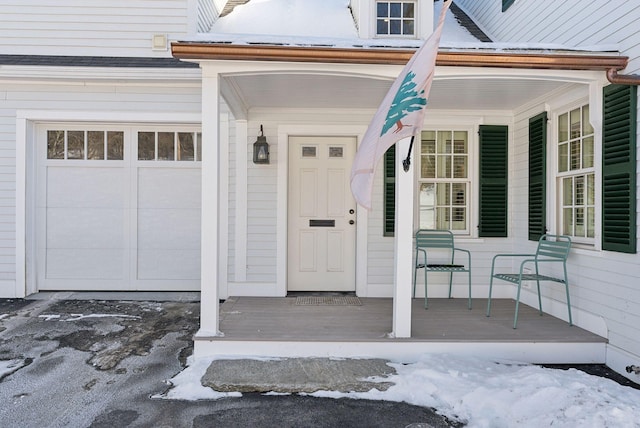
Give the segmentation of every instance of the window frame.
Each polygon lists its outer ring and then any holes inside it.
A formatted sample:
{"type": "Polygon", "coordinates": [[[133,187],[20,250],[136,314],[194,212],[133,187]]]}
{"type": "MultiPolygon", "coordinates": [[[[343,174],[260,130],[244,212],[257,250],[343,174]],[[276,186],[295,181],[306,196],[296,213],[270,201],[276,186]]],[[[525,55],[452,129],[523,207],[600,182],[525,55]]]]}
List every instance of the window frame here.
{"type": "MultiPolygon", "coordinates": [[[[416,0],[397,0],[393,1],[375,0],[372,4],[372,17],[373,33],[375,38],[407,38],[414,39],[418,37],[419,31],[419,18],[420,14],[419,11],[420,3],[416,0]],[[410,3],[413,4],[413,34],[394,34],[389,32],[385,33],[380,33],[378,30],[378,5],[382,3],[388,3],[386,4],[395,3],[406,4],[410,3]]],[[[410,20],[409,18],[399,17],[401,24],[410,20]]]]}
{"type": "Polygon", "coordinates": [[[437,179],[434,180],[421,178],[422,158],[422,137],[415,145],[413,156],[415,160],[415,177],[416,183],[414,197],[414,228],[420,228],[420,205],[419,201],[421,184],[425,182],[444,183],[466,183],[466,225],[464,230],[460,229],[459,230],[449,229],[455,235],[466,237],[475,237],[477,233],[477,229],[473,225],[477,223],[478,199],[478,181],[477,177],[478,157],[479,155],[478,150],[477,127],[442,124],[437,125],[425,124],[422,128],[421,133],[427,131],[435,131],[436,133],[440,131],[451,132],[466,132],[467,136],[467,178],[437,179]]]}
{"type": "MultiPolygon", "coordinates": [[[[554,193],[551,217],[555,222],[555,229],[557,234],[566,234],[564,228],[564,179],[569,178],[585,177],[585,185],[586,187],[587,176],[593,175],[593,203],[588,205],[586,199],[583,207],[593,206],[593,224],[594,232],[592,237],[588,237],[588,225],[585,221],[585,236],[575,236],[575,214],[573,221],[573,229],[570,235],[574,245],[589,249],[598,249],[601,232],[601,200],[600,196],[601,180],[601,169],[599,164],[600,154],[602,149],[597,127],[591,121],[593,107],[588,98],[580,98],[580,99],[564,105],[554,110],[552,133],[548,146],[548,155],[552,160],[553,169],[548,171],[551,182],[551,188],[554,193]],[[571,142],[576,139],[571,137],[571,112],[580,109],[580,149],[582,153],[584,139],[590,136],[593,140],[592,166],[571,169],[571,142]],[[568,169],[560,172],[560,116],[567,115],[568,136],[566,142],[569,146],[567,155],[568,169]],[[582,135],[582,121],[584,117],[581,110],[585,107],[589,107],[589,114],[588,119],[592,128],[592,134],[582,135]]],[[[585,189],[585,199],[588,197],[585,189]]],[[[575,188],[571,191],[575,193],[575,188]]],[[[575,203],[570,205],[575,207],[575,203]]]]}

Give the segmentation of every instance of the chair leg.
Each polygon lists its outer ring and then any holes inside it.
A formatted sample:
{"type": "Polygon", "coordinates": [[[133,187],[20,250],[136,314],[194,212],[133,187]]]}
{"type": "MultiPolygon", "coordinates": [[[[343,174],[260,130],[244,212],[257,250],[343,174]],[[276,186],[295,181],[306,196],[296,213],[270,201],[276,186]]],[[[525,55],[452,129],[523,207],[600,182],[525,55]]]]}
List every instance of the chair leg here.
{"type": "Polygon", "coordinates": [[[515,315],[514,319],[514,323],[513,327],[515,330],[517,326],[518,314],[519,308],[519,304],[521,288],[521,280],[518,284],[517,294],[516,301],[515,315]]]}
{"type": "Polygon", "coordinates": [[[487,310],[486,316],[488,317],[490,316],[491,306],[492,285],[493,283],[493,276],[491,276],[490,283],[490,285],[488,297],[487,310]]]}
{"type": "Polygon", "coordinates": [[[450,275],[449,282],[449,291],[448,298],[451,299],[452,295],[452,284],[453,272],[449,272],[449,277],[450,275]]]}
{"type": "Polygon", "coordinates": [[[539,315],[542,316],[543,314],[541,296],[541,294],[539,280],[535,280],[537,281],[537,287],[539,306],[539,315]]]}
{"type": "Polygon", "coordinates": [[[416,281],[418,266],[419,262],[418,258],[419,254],[417,250],[416,252],[416,256],[414,266],[413,285],[413,291],[412,298],[415,298],[416,286],[416,281]]]}
{"type": "Polygon", "coordinates": [[[568,278],[566,272],[566,266],[565,269],[565,283],[567,302],[568,309],[569,323],[571,327],[573,325],[572,320],[571,310],[570,303],[569,291],[568,278]]]}
{"type": "MultiPolygon", "coordinates": [[[[427,269],[425,264],[424,281],[424,293],[425,295],[424,300],[424,308],[427,309],[428,309],[428,304],[427,295],[428,297],[427,288],[427,269]]],[[[426,260],[425,263],[426,265],[426,260]]]]}
{"type": "Polygon", "coordinates": [[[472,305],[471,286],[471,273],[469,269],[468,276],[468,291],[469,295],[468,300],[468,309],[470,310],[472,309],[472,305]]]}

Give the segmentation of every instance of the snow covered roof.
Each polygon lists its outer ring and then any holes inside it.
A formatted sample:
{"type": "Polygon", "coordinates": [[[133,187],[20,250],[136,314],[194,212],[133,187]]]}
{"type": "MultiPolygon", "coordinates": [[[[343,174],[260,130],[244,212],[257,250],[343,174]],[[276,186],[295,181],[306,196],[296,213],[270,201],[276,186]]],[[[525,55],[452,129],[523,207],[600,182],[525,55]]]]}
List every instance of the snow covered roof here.
{"type": "MultiPolygon", "coordinates": [[[[424,42],[419,39],[399,39],[383,38],[367,39],[359,38],[348,0],[251,0],[243,4],[236,5],[231,12],[219,18],[212,26],[209,32],[199,34],[187,42],[224,43],[239,45],[265,45],[348,48],[417,48],[424,42]]],[[[507,51],[564,51],[617,52],[617,46],[608,45],[604,46],[572,47],[557,44],[509,43],[499,43],[483,42],[469,31],[469,20],[460,9],[453,7],[447,15],[440,44],[440,50],[486,50],[502,52],[507,51]]],[[[438,17],[443,1],[434,2],[434,20],[438,17]]]]}

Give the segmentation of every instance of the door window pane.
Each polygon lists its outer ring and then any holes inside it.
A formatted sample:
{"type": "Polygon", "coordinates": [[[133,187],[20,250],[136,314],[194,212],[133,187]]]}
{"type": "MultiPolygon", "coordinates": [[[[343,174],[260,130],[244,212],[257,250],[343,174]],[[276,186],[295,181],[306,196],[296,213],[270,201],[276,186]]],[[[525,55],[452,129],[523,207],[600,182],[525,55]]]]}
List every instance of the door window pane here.
{"type": "Polygon", "coordinates": [[[197,134],[197,146],[196,161],[201,161],[202,159],[202,135],[199,131],[197,134]]]}
{"type": "Polygon", "coordinates": [[[84,159],[85,148],[85,144],[84,138],[85,134],[84,131],[67,131],[67,159],[84,159]]]}
{"type": "Polygon", "coordinates": [[[120,131],[107,131],[107,160],[124,160],[124,133],[120,131]]]}
{"type": "Polygon", "coordinates": [[[194,144],[193,133],[178,133],[178,161],[191,161],[195,160],[195,149],[194,144]]]}
{"type": "Polygon", "coordinates": [[[47,130],[47,159],[65,159],[65,131],[61,130],[47,130]]]}
{"type": "Polygon", "coordinates": [[[155,160],[155,132],[138,132],[138,160],[155,160]]]}
{"type": "Polygon", "coordinates": [[[105,140],[104,142],[105,135],[104,131],[88,131],[87,136],[87,159],[96,160],[103,160],[104,156],[105,140]]]}
{"type": "Polygon", "coordinates": [[[158,160],[171,160],[171,161],[175,159],[175,155],[174,132],[158,132],[158,160]]]}

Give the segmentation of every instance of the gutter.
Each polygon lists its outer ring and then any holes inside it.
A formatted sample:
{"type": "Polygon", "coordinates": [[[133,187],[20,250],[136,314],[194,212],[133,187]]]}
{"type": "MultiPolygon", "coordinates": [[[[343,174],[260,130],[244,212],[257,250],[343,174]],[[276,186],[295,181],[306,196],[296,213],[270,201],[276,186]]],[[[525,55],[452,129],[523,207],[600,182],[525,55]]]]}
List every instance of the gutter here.
{"type": "MultiPolygon", "coordinates": [[[[172,54],[175,58],[183,60],[223,60],[301,62],[326,63],[400,65],[406,64],[414,53],[416,49],[370,48],[340,48],[321,46],[261,45],[237,45],[226,43],[174,42],[171,46],[172,54]]],[[[585,70],[605,71],[609,82],[628,85],[640,85],[640,75],[619,75],[618,71],[623,69],[627,66],[629,58],[625,56],[600,54],[550,53],[528,53],[449,51],[438,51],[436,64],[442,66],[471,67],[486,67],[532,69],[585,70]]]]}

